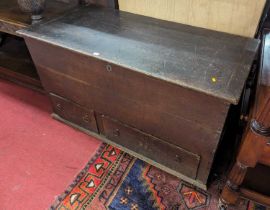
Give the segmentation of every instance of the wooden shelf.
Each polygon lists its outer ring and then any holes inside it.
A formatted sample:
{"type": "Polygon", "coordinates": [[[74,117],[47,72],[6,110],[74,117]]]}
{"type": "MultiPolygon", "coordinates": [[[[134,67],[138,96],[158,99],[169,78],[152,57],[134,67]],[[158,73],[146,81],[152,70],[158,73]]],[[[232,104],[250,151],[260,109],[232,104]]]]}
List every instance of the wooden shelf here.
{"type": "MultiPolygon", "coordinates": [[[[16,31],[29,27],[32,23],[30,15],[21,11],[17,3],[17,0],[0,0],[0,36],[2,31],[6,38],[0,49],[0,77],[38,90],[43,91],[43,89],[38,75],[30,55],[23,39],[19,38],[19,34],[16,33],[16,31]]],[[[51,19],[56,18],[65,13],[75,8],[78,4],[78,0],[46,0],[46,8],[44,14],[44,18],[40,21],[45,22],[51,19]]]]}
{"type": "Polygon", "coordinates": [[[38,75],[30,55],[23,39],[18,37],[12,36],[7,36],[3,44],[0,48],[0,77],[31,87],[35,89],[42,90],[42,86],[38,75]]]}

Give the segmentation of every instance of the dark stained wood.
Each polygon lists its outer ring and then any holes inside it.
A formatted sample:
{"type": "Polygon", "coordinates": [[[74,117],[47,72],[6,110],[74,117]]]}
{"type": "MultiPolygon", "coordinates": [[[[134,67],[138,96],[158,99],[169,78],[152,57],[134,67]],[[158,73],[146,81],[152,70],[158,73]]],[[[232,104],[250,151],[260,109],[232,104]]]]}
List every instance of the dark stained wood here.
{"type": "MultiPolygon", "coordinates": [[[[270,187],[266,195],[258,192],[266,191],[261,189],[246,189],[245,186],[249,186],[249,183],[245,183],[243,187],[243,183],[247,175],[248,170],[253,170],[258,164],[262,163],[269,167],[270,167],[270,139],[269,141],[270,135],[270,50],[269,46],[270,42],[270,31],[266,30],[264,35],[261,58],[261,67],[258,78],[257,97],[254,103],[250,117],[249,125],[246,129],[245,134],[243,135],[241,147],[239,153],[238,153],[236,162],[230,172],[227,183],[223,190],[221,197],[221,201],[226,205],[236,204],[239,196],[243,196],[269,206],[270,202],[270,187]]],[[[264,185],[269,184],[269,180],[257,180],[261,175],[257,173],[267,173],[264,177],[270,178],[270,170],[263,172],[257,172],[256,174],[250,182],[262,181],[262,184],[255,186],[260,187],[261,185],[265,189],[264,185]]]]}
{"type": "Polygon", "coordinates": [[[34,26],[24,31],[20,31],[19,34],[29,37],[37,38],[42,41],[68,49],[118,65],[126,67],[134,71],[160,79],[168,82],[213,96],[222,99],[227,102],[237,104],[240,98],[244,84],[249,73],[250,67],[258,46],[258,40],[241,37],[213,31],[155,19],[124,12],[116,11],[112,9],[102,9],[95,7],[83,7],[77,9],[57,20],[34,26]]]}
{"type": "Polygon", "coordinates": [[[42,85],[35,67],[23,39],[11,36],[7,36],[0,47],[0,77],[20,84],[34,89],[39,91],[43,91],[42,85]]]}
{"type": "Polygon", "coordinates": [[[245,188],[256,192],[260,194],[262,194],[266,196],[270,196],[270,178],[269,180],[270,169],[269,165],[265,165],[261,163],[258,163],[255,168],[248,168],[247,172],[242,185],[241,184],[241,188],[245,188]]]}
{"type": "MultiPolygon", "coordinates": [[[[62,70],[54,72],[50,69],[42,67],[38,64],[37,66],[45,88],[49,91],[70,99],[84,106],[110,116],[136,128],[172,143],[195,153],[204,156],[200,166],[204,170],[200,170],[198,174],[198,179],[206,181],[209,174],[212,161],[224,123],[229,105],[223,104],[221,101],[212,99],[208,96],[168,84],[155,79],[145,78],[144,83],[149,83],[149,94],[147,88],[144,90],[139,90],[141,87],[140,83],[132,89],[131,86],[122,86],[120,81],[111,79],[112,86],[107,83],[108,79],[106,74],[103,75],[103,81],[98,79],[94,73],[88,73],[100,84],[107,84],[107,87],[97,87],[89,81],[82,81],[74,77],[66,76],[67,74],[58,73],[62,70]],[[210,113],[205,109],[205,105],[212,109],[210,113]],[[191,104],[185,101],[193,98],[193,103],[191,104]],[[157,92],[150,92],[153,87],[156,87],[157,92]],[[120,94],[127,89],[130,94],[120,94]],[[135,97],[139,92],[142,97],[135,97]],[[213,120],[216,124],[212,123],[213,120]],[[158,94],[164,92],[164,94],[158,94]]],[[[134,81],[141,76],[136,74],[131,77],[127,77],[127,81],[132,78],[134,81]]],[[[38,49],[42,49],[49,54],[48,48],[37,45],[38,49]]],[[[34,53],[34,59],[39,54],[34,53]]],[[[70,65],[63,65],[64,68],[70,65]]]]}
{"type": "Polygon", "coordinates": [[[37,80],[31,77],[29,77],[24,74],[19,73],[10,69],[7,69],[0,66],[0,78],[2,78],[10,81],[21,85],[38,91],[42,93],[44,93],[44,89],[43,88],[40,80],[37,80]]]}
{"type": "Polygon", "coordinates": [[[95,5],[107,7],[114,8],[118,9],[118,0],[77,0],[81,3],[79,4],[85,5],[89,5],[93,4],[95,5]]]}
{"type": "Polygon", "coordinates": [[[178,172],[183,173],[187,176],[192,179],[196,179],[197,174],[197,170],[200,162],[200,156],[189,152],[177,146],[173,145],[154,137],[140,131],[134,128],[132,128],[108,117],[102,115],[100,122],[102,122],[102,127],[101,134],[105,135],[109,139],[125,147],[143,155],[148,158],[155,160],[159,160],[159,163],[164,165],[178,172]]]}
{"type": "Polygon", "coordinates": [[[261,204],[268,206],[270,206],[270,196],[266,196],[250,190],[245,188],[241,188],[241,194],[247,198],[251,200],[253,200],[261,204]]]}
{"type": "MultiPolygon", "coordinates": [[[[18,36],[19,35],[15,32],[18,30],[29,27],[32,23],[30,14],[24,13],[21,11],[17,3],[17,0],[1,0],[0,3],[0,31],[4,32],[18,36]]],[[[77,6],[78,2],[77,0],[69,0],[67,4],[65,1],[57,0],[46,0],[46,9],[44,13],[44,19],[41,21],[47,21],[50,19],[55,18],[64,13],[72,9],[77,6]]]]}
{"type": "MultiPolygon", "coordinates": [[[[108,9],[102,9],[94,7],[79,8],[70,14],[56,20],[19,32],[24,36],[45,88],[49,92],[58,95],[83,107],[87,110],[93,110],[99,116],[103,115],[107,118],[97,119],[99,129],[108,139],[157,163],[157,167],[165,166],[184,175],[182,178],[188,178],[194,180],[194,184],[205,188],[213,161],[230,105],[238,102],[244,83],[249,72],[249,68],[257,48],[258,41],[154,19],[108,9]],[[152,150],[133,146],[145,137],[151,135],[151,139],[143,142],[151,145],[152,150]],[[124,137],[115,137],[110,133],[118,125],[124,133],[124,137]],[[173,158],[179,153],[184,154],[183,162],[177,163],[173,158]],[[161,151],[165,154],[157,156],[153,151],[161,151]],[[172,153],[166,161],[162,155],[172,153]]],[[[71,117],[63,116],[65,120],[82,127],[82,122],[75,121],[71,117]]]]}
{"type": "MultiPolygon", "coordinates": [[[[147,103],[148,107],[148,113],[151,109],[162,110],[170,110],[171,114],[176,115],[184,120],[188,120],[203,127],[207,130],[217,129],[221,132],[223,123],[218,128],[216,121],[223,122],[227,110],[226,106],[229,106],[229,104],[213,97],[184,88],[179,91],[179,86],[175,85],[138,73],[117,65],[91,57],[87,56],[58,47],[44,43],[31,40],[31,51],[34,59],[42,74],[47,78],[46,75],[55,74],[51,79],[59,78],[59,80],[68,79],[75,83],[79,83],[83,86],[90,86],[91,89],[105,90],[114,94],[113,98],[120,95],[135,104],[139,102],[143,104],[147,103]],[[207,104],[207,108],[212,111],[208,111],[208,118],[205,118],[205,107],[201,104],[207,104]],[[107,72],[107,64],[111,67],[112,71],[107,72]],[[193,100],[193,104],[188,103],[193,100]],[[210,119],[215,119],[215,121],[209,120],[210,119]],[[190,106],[194,107],[191,110],[190,106]],[[46,53],[46,56],[42,56],[46,53]]],[[[83,106],[88,104],[87,98],[83,96],[81,99],[76,98],[83,106]]],[[[59,95],[66,94],[60,89],[55,86],[54,91],[59,91],[59,95]]],[[[52,88],[52,85],[58,84],[48,84],[48,89],[52,88]]],[[[97,105],[99,109],[101,101],[97,105]]],[[[72,97],[77,97],[75,93],[72,97]]],[[[96,100],[91,100],[93,104],[96,100]]],[[[47,80],[45,82],[51,82],[47,80]]]]}
{"type": "Polygon", "coordinates": [[[58,114],[60,116],[65,119],[68,119],[73,122],[77,124],[80,124],[80,126],[91,131],[98,132],[97,126],[93,110],[89,110],[84,108],[79,105],[72,102],[66,99],[61,97],[54,94],[50,94],[50,97],[53,105],[54,111],[54,113],[58,114]]]}
{"type": "MultiPolygon", "coordinates": [[[[2,46],[0,46],[0,77],[14,82],[21,85],[26,86],[39,91],[44,92],[36,70],[29,54],[25,48],[22,40],[16,40],[16,38],[12,41],[10,41],[2,46]],[[12,51],[11,53],[5,51],[12,51]]],[[[0,34],[2,32],[13,35],[18,36],[20,35],[15,32],[18,30],[29,27],[32,24],[30,14],[24,13],[21,11],[18,5],[17,0],[0,0],[0,34]]],[[[60,15],[72,9],[79,4],[77,0],[69,0],[68,3],[63,0],[46,0],[46,10],[44,14],[44,19],[41,21],[47,21],[52,18],[55,18],[60,15]]],[[[14,38],[9,38],[9,40],[13,39],[14,38]]]]}

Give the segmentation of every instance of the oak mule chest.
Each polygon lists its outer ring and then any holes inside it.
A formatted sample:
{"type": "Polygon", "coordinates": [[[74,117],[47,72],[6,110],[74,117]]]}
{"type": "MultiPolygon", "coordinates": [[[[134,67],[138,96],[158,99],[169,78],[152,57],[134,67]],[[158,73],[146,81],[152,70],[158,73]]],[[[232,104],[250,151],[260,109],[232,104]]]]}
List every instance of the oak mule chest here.
{"type": "Polygon", "coordinates": [[[251,39],[151,18],[114,10],[94,7],[80,7],[55,20],[39,24],[19,32],[25,39],[44,86],[50,97],[53,104],[55,117],[105,141],[118,146],[123,149],[144,160],[202,188],[206,188],[207,181],[230,105],[238,103],[258,46],[258,41],[251,39]]]}

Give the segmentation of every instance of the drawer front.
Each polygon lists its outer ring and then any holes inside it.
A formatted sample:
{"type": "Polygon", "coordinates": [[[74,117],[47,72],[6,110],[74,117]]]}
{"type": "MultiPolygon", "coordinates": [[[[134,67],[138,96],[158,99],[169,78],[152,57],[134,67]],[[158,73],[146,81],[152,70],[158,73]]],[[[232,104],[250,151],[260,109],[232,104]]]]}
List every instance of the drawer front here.
{"type": "Polygon", "coordinates": [[[200,156],[187,151],[177,146],[168,143],[162,140],[142,132],[129,126],[123,124],[106,116],[102,115],[100,118],[101,124],[101,132],[105,137],[114,142],[126,148],[142,155],[177,172],[185,175],[193,179],[196,179],[198,167],[200,162],[200,156]]]}
{"type": "Polygon", "coordinates": [[[77,104],[69,100],[51,93],[50,92],[50,97],[53,104],[54,113],[58,114],[58,115],[66,120],[71,122],[82,127],[83,128],[96,132],[98,132],[97,126],[93,110],[88,110],[77,104]]]}

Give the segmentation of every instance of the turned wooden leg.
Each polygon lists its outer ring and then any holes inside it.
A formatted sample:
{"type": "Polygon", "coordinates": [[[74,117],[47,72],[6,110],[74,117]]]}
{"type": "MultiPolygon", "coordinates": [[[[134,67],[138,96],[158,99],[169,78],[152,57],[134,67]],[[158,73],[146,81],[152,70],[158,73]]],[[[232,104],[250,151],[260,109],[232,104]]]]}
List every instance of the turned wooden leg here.
{"type": "Polygon", "coordinates": [[[220,198],[220,203],[224,205],[234,205],[237,203],[239,196],[239,189],[243,182],[248,168],[254,168],[260,159],[264,146],[266,143],[264,139],[261,134],[256,131],[254,127],[254,123],[252,123],[250,127],[244,135],[243,138],[243,143],[239,152],[236,163],[234,165],[230,173],[227,181],[220,198]]]}
{"type": "Polygon", "coordinates": [[[221,196],[220,200],[221,204],[224,204],[224,206],[230,205],[234,205],[237,203],[239,196],[239,186],[242,184],[246,174],[247,170],[247,166],[244,165],[239,162],[237,162],[234,166],[229,175],[229,177],[223,190],[221,196]]]}

